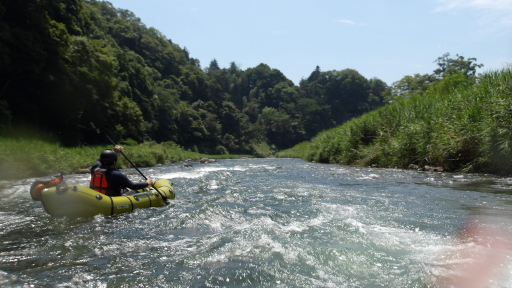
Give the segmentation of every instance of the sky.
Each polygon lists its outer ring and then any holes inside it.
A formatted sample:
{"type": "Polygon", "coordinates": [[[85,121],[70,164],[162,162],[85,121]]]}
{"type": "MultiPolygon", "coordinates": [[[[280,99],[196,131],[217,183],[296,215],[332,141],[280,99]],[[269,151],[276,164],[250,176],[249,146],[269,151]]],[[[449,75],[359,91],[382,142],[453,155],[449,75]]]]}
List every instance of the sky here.
{"type": "Polygon", "coordinates": [[[233,61],[241,70],[255,67],[262,63],[280,71],[297,85],[318,67],[322,71],[354,69],[367,79],[377,78],[391,85],[405,76],[417,74],[430,74],[437,68],[436,59],[449,52],[452,59],[461,54],[464,58],[477,58],[476,63],[485,65],[477,73],[499,70],[512,66],[512,0],[301,0],[108,0],[115,8],[131,10],[147,28],[153,27],[174,43],[189,51],[190,56],[199,60],[202,68],[207,68],[214,58],[221,68],[228,68],[233,61]]]}

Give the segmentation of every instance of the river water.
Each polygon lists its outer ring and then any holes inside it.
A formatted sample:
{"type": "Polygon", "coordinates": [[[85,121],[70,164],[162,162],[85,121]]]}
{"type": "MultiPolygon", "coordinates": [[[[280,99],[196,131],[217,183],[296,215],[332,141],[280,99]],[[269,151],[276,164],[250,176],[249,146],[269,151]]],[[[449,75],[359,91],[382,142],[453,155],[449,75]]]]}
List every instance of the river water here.
{"type": "MultiPolygon", "coordinates": [[[[181,163],[141,169],[149,177],[172,179],[176,190],[176,198],[168,207],[140,209],[132,213],[110,217],[100,216],[82,219],[52,218],[43,209],[41,203],[32,201],[29,194],[30,184],[36,179],[28,179],[15,183],[3,182],[0,192],[0,287],[423,287],[446,286],[439,279],[455,279],[460,265],[477,265],[476,271],[491,271],[483,287],[512,287],[512,259],[505,247],[510,244],[512,205],[512,179],[492,176],[421,172],[392,169],[364,168],[310,163],[297,159],[245,159],[241,160],[222,160],[210,163],[190,162],[193,167],[186,167],[181,163]]],[[[66,182],[87,185],[88,175],[65,175],[66,182]]],[[[141,179],[132,169],[126,171],[133,180],[141,179]]],[[[473,278],[479,276],[469,270],[473,278]]]]}

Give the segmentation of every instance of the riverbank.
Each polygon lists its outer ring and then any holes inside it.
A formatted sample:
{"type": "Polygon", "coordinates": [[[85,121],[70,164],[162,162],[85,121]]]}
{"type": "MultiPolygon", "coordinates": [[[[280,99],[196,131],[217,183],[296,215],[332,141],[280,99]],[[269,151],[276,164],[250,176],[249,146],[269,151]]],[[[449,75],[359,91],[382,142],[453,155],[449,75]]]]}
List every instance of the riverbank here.
{"type": "Polygon", "coordinates": [[[309,142],[302,143],[290,149],[277,153],[276,157],[295,157],[314,162],[351,165],[396,168],[406,168],[438,167],[444,171],[452,171],[486,173],[510,175],[512,167],[512,70],[508,68],[500,71],[489,72],[481,76],[475,84],[467,85],[454,85],[449,78],[431,86],[425,93],[407,98],[398,99],[392,103],[356,118],[340,126],[320,133],[309,142]]]}
{"type": "MultiPolygon", "coordinates": [[[[46,176],[56,174],[61,172],[65,174],[81,173],[90,167],[104,149],[113,148],[112,145],[72,147],[73,148],[63,147],[58,143],[39,139],[15,138],[6,138],[0,137],[0,180],[11,180],[46,176]]],[[[199,160],[203,158],[214,159],[226,159],[246,157],[253,157],[245,155],[208,155],[184,150],[173,142],[167,142],[160,144],[153,142],[148,142],[138,145],[123,145],[126,156],[139,167],[149,167],[161,164],[168,164],[188,160],[199,160]]],[[[118,168],[127,168],[132,166],[124,157],[119,157],[118,168]]]]}

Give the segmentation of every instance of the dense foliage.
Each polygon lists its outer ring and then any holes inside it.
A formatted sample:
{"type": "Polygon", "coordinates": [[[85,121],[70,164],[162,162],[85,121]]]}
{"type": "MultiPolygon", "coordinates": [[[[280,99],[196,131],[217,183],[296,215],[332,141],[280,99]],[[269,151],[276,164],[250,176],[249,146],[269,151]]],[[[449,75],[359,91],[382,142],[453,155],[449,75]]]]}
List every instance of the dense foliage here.
{"type": "MultiPolygon", "coordinates": [[[[500,71],[491,71],[477,77],[463,69],[458,72],[449,73],[427,85],[422,93],[415,90],[414,95],[404,98],[399,97],[392,103],[354,119],[338,127],[322,132],[310,142],[301,143],[293,148],[277,153],[281,157],[300,157],[312,161],[368,166],[408,168],[407,167],[423,169],[428,166],[447,171],[481,172],[510,175],[512,170],[512,68],[508,67],[500,71]]],[[[466,62],[474,62],[469,58],[466,62]]]]}
{"type": "Polygon", "coordinates": [[[312,137],[320,131],[333,127],[382,105],[388,86],[380,79],[367,79],[354,70],[322,71],[318,67],[297,87],[278,70],[263,64],[243,70],[233,63],[227,68],[220,68],[215,58],[203,70],[198,60],[191,57],[188,51],[165,37],[154,28],[148,28],[130,11],[113,7],[111,3],[94,0],[19,0],[0,2],[0,133],[5,134],[21,126],[36,128],[39,133],[56,139],[65,146],[92,145],[106,141],[90,127],[91,122],[117,140],[154,141],[159,143],[171,141],[193,151],[218,154],[233,153],[254,153],[256,144],[265,143],[277,149],[287,148],[312,137]]]}

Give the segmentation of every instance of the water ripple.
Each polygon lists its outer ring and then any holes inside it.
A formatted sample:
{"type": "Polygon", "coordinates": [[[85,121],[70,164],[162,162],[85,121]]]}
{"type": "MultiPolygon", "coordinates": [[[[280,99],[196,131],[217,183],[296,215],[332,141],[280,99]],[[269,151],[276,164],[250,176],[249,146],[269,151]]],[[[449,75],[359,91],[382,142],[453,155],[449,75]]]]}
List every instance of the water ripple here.
{"type": "MultiPolygon", "coordinates": [[[[31,200],[27,190],[34,179],[27,179],[19,183],[3,183],[0,193],[4,200],[0,205],[0,285],[15,287],[193,287],[422,287],[451,272],[445,268],[456,260],[445,258],[447,251],[458,251],[479,245],[473,241],[457,244],[458,230],[470,219],[475,218],[505,232],[511,230],[512,197],[509,191],[512,180],[484,175],[465,175],[351,167],[310,163],[295,159],[250,159],[246,160],[223,160],[206,164],[195,162],[189,168],[179,163],[143,169],[149,177],[172,179],[178,195],[171,205],[159,208],[140,209],[128,214],[109,217],[99,216],[81,219],[60,219],[49,217],[39,203],[31,200]]],[[[488,287],[510,287],[512,283],[512,275],[502,274],[488,287]]],[[[65,175],[66,181],[87,186],[88,175],[65,175]]],[[[510,272],[512,264],[509,257],[504,265],[510,272]]]]}

